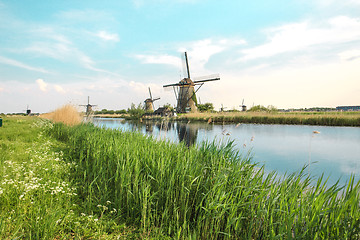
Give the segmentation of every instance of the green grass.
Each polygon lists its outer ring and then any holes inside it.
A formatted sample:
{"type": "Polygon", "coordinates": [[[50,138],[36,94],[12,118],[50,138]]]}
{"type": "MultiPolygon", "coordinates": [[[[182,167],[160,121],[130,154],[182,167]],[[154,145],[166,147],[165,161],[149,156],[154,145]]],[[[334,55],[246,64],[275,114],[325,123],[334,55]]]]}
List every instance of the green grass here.
{"type": "Polygon", "coordinates": [[[133,227],[126,226],[124,222],[117,219],[110,202],[106,202],[102,205],[96,204],[95,211],[84,209],[83,200],[78,194],[81,189],[81,185],[75,181],[73,174],[79,163],[64,158],[64,151],[68,145],[56,140],[46,134],[45,129],[49,130],[52,126],[50,122],[31,117],[4,117],[3,125],[0,129],[0,239],[116,239],[138,239],[144,236],[142,232],[133,227]]]}
{"type": "Polygon", "coordinates": [[[90,124],[71,127],[29,117],[5,117],[0,132],[0,239],[292,239],[360,239],[359,183],[352,178],[343,186],[326,184],[326,179],[315,179],[308,175],[306,170],[285,176],[277,176],[275,172],[266,175],[262,166],[252,163],[248,157],[234,151],[231,143],[221,146],[215,143],[206,143],[200,146],[187,148],[186,146],[157,141],[137,133],[97,128],[90,124]]]}
{"type": "Polygon", "coordinates": [[[133,226],[145,236],[159,238],[192,239],[360,239],[359,182],[355,182],[352,177],[345,186],[338,185],[328,186],[325,178],[313,179],[305,170],[285,176],[277,176],[276,173],[266,174],[261,166],[252,163],[246,155],[242,155],[233,150],[232,143],[218,147],[216,143],[206,143],[200,146],[187,148],[184,144],[177,145],[162,141],[156,141],[138,133],[96,128],[90,124],[71,127],[57,124],[48,131],[54,137],[67,145],[64,158],[77,164],[72,173],[72,179],[76,184],[77,192],[85,212],[94,214],[100,219],[111,216],[117,222],[125,221],[127,225],[133,226]]]}
{"type": "Polygon", "coordinates": [[[224,112],[222,113],[194,113],[184,114],[180,115],[177,119],[187,121],[209,121],[217,123],[224,123],[228,122],[237,123],[246,123],[269,124],[283,124],[306,125],[340,126],[360,126],[360,112],[291,112],[287,113],[281,112],[238,112],[236,113],[224,112]]]}

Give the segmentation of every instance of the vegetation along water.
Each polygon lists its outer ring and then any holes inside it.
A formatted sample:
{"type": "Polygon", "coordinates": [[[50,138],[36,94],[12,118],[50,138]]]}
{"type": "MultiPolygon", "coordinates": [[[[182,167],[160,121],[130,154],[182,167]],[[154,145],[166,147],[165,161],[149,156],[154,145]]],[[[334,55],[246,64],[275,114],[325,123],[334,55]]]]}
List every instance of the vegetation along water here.
{"type": "Polygon", "coordinates": [[[139,133],[99,128],[88,123],[72,126],[31,118],[18,119],[6,117],[0,130],[1,142],[1,175],[0,208],[1,238],[45,238],[50,239],[73,238],[97,238],[210,239],[354,239],[360,238],[359,183],[352,178],[344,185],[336,184],[328,186],[322,177],[314,179],[305,170],[277,178],[276,171],[266,175],[262,166],[252,163],[247,156],[234,151],[231,142],[221,146],[214,142],[189,147],[164,141],[156,141],[139,133]]]}

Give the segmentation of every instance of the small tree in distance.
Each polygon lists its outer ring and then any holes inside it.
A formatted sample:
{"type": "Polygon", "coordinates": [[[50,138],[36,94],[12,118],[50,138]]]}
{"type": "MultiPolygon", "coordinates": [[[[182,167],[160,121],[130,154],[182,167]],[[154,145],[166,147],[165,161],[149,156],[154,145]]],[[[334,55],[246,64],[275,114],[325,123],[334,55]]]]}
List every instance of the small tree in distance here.
{"type": "Polygon", "coordinates": [[[206,112],[213,111],[214,109],[213,103],[206,103],[202,104],[198,104],[197,107],[200,112],[206,112]]]}
{"type": "Polygon", "coordinates": [[[130,108],[127,111],[128,113],[132,118],[139,119],[145,114],[145,110],[143,104],[140,103],[136,108],[136,105],[133,103],[132,103],[130,108]]]}

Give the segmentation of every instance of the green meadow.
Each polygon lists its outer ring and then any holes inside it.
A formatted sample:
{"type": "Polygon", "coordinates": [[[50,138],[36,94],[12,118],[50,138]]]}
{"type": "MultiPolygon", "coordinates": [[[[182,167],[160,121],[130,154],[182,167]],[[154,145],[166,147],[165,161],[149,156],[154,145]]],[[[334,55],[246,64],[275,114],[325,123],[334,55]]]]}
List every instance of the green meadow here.
{"type": "Polygon", "coordinates": [[[188,148],[184,145],[155,140],[135,132],[124,132],[96,127],[91,124],[82,124],[71,126],[31,117],[14,118],[5,116],[0,132],[0,180],[0,239],[7,239],[360,239],[360,185],[351,178],[346,185],[326,185],[326,179],[309,176],[305,166],[302,171],[279,177],[276,172],[266,173],[262,166],[252,162],[250,154],[235,151],[232,142],[221,144],[214,142],[188,148]]]}

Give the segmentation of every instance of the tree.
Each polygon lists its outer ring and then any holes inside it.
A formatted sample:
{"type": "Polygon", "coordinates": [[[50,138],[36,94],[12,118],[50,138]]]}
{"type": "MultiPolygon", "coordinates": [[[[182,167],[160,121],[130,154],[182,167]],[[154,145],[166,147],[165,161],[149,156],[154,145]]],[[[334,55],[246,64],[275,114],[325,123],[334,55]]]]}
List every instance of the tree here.
{"type": "Polygon", "coordinates": [[[197,107],[200,112],[213,111],[214,109],[214,107],[212,103],[206,103],[202,104],[198,104],[197,107]]]}
{"type": "Polygon", "coordinates": [[[130,108],[127,111],[130,115],[132,118],[139,119],[145,114],[145,110],[143,104],[140,103],[136,108],[136,105],[133,103],[132,103],[130,108]]]}
{"type": "Polygon", "coordinates": [[[276,112],[279,110],[274,106],[270,105],[267,107],[265,107],[261,105],[257,105],[252,107],[247,111],[254,112],[276,112]]]}
{"type": "Polygon", "coordinates": [[[168,104],[163,105],[163,107],[172,111],[174,110],[174,109],[171,104],[167,103],[168,104]]]}

